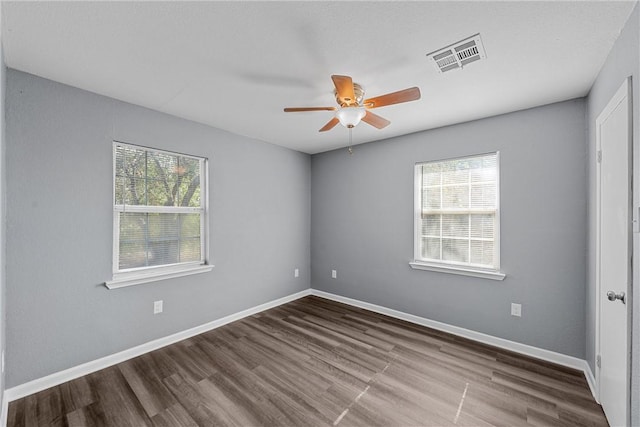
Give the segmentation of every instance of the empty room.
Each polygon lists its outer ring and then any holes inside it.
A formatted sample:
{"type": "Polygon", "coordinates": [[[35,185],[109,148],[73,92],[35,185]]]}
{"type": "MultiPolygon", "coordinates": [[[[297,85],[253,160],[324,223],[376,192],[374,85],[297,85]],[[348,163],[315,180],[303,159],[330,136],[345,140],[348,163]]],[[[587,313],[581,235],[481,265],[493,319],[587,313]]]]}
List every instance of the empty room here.
{"type": "Polygon", "coordinates": [[[640,7],[637,1],[577,1],[192,1],[0,1],[0,426],[640,426],[640,207],[640,7]]]}

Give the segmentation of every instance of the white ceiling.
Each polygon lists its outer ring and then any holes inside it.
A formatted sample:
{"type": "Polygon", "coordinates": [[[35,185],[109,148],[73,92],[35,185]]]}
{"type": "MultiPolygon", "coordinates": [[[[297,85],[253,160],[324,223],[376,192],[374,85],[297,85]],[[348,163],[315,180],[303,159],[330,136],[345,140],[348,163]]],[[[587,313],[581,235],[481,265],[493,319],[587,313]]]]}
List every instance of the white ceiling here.
{"type": "Polygon", "coordinates": [[[331,74],[346,74],[366,87],[366,98],[414,86],[421,88],[422,100],[384,107],[374,111],[393,123],[382,131],[362,123],[353,130],[354,144],[376,140],[518,110],[586,95],[607,55],[636,2],[553,1],[549,2],[235,2],[2,2],[2,36],[7,66],[80,88],[307,153],[316,153],[348,145],[348,131],[340,125],[328,132],[317,132],[332,116],[332,112],[283,113],[286,106],[335,106],[331,74]],[[440,75],[424,55],[454,42],[480,32],[488,57],[461,70],[440,75]]]}

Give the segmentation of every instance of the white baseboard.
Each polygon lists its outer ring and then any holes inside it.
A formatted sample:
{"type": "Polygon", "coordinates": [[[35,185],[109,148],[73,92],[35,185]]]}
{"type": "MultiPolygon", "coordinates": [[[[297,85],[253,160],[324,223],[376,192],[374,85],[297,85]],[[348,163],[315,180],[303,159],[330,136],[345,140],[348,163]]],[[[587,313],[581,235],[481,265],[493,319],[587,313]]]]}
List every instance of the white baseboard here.
{"type": "Polygon", "coordinates": [[[313,289],[307,289],[224,317],[193,328],[151,341],[147,343],[89,362],[10,388],[5,391],[0,417],[0,426],[6,426],[8,403],[29,395],[111,366],[177,342],[214,329],[249,316],[309,295],[313,295],[375,312],[417,324],[532,357],[583,371],[590,388],[595,397],[595,381],[590,368],[585,360],[519,343],[436,321],[365,302],[313,289]]]}
{"type": "Polygon", "coordinates": [[[311,294],[320,297],[354,306],[434,329],[514,352],[578,370],[583,372],[595,399],[593,374],[586,361],[578,358],[493,336],[414,315],[377,305],[350,298],[337,295],[314,289],[311,289],[311,294]]]}
{"type": "Polygon", "coordinates": [[[8,419],[8,400],[5,393],[4,395],[3,393],[2,402],[0,416],[0,426],[5,427],[6,427],[8,419]]]}
{"type": "Polygon", "coordinates": [[[249,316],[306,296],[311,294],[309,289],[307,289],[236,313],[224,317],[190,329],[148,342],[126,350],[58,372],[28,382],[5,390],[2,412],[2,417],[6,417],[5,407],[10,402],[57,385],[94,372],[177,342],[214,329],[249,316]]]}
{"type": "Polygon", "coordinates": [[[588,384],[593,396],[597,403],[600,403],[598,394],[596,391],[596,384],[595,377],[592,370],[588,363],[589,362],[584,361],[584,368],[583,370],[588,384]]]}

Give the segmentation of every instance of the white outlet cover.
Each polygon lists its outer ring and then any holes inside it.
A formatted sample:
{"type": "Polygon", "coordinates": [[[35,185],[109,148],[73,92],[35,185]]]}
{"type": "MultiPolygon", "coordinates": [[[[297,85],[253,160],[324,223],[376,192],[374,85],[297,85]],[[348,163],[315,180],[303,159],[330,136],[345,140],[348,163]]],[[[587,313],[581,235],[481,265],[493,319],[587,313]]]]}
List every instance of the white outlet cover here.
{"type": "Polygon", "coordinates": [[[338,278],[337,277],[337,272],[336,270],[332,270],[331,277],[334,279],[338,278]]]}
{"type": "Polygon", "coordinates": [[[512,316],[521,317],[521,304],[513,303],[511,305],[511,314],[512,316]]]}
{"type": "Polygon", "coordinates": [[[154,301],[154,314],[162,313],[163,311],[163,301],[161,300],[157,301],[154,301]]]}
{"type": "Polygon", "coordinates": [[[294,277],[299,277],[299,269],[296,268],[294,271],[294,277]]]}

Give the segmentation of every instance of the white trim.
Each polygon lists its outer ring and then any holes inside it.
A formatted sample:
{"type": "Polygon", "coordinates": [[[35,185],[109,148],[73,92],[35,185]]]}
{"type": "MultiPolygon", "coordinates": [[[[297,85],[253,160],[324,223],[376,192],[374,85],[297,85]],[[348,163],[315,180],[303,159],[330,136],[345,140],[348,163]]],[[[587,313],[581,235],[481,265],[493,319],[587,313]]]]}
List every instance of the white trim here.
{"type": "Polygon", "coordinates": [[[201,249],[202,259],[207,263],[212,265],[213,261],[210,257],[210,235],[209,231],[210,205],[210,188],[209,161],[206,157],[201,164],[200,177],[204,180],[206,192],[207,193],[200,197],[204,197],[202,204],[205,212],[201,216],[201,249]]]}
{"type": "MultiPolygon", "coordinates": [[[[494,219],[495,223],[494,246],[494,255],[495,259],[494,266],[496,270],[500,270],[501,266],[501,214],[500,216],[501,208],[501,197],[500,199],[501,189],[500,176],[501,166],[500,151],[496,151],[496,211],[494,219]]],[[[504,274],[502,278],[498,280],[504,280],[504,274]]]]}
{"type": "Polygon", "coordinates": [[[421,195],[421,189],[420,191],[417,189],[421,188],[421,173],[420,169],[416,163],[414,166],[414,217],[413,226],[414,256],[414,260],[420,252],[420,243],[418,238],[419,224],[419,219],[421,215],[422,206],[421,195]]]}
{"type": "MultiPolygon", "coordinates": [[[[600,270],[601,258],[601,238],[600,240],[601,229],[601,162],[598,158],[602,148],[601,135],[600,133],[602,124],[617,108],[624,100],[627,100],[629,112],[629,141],[633,140],[632,132],[633,122],[632,118],[633,110],[630,104],[632,99],[631,88],[631,77],[627,77],[596,119],[595,127],[596,143],[595,151],[596,167],[596,237],[595,272],[595,348],[594,357],[597,359],[600,354],[600,333],[601,289],[601,274],[600,270]]],[[[593,390],[594,397],[599,404],[600,402],[600,369],[596,363],[595,370],[595,376],[591,373],[593,381],[593,390]]],[[[632,232],[632,217],[633,207],[630,193],[629,209],[630,237],[632,232]]],[[[629,254],[633,254],[632,240],[629,236],[629,254]]],[[[632,180],[631,178],[632,168],[630,164],[629,173],[630,188],[632,188],[632,180]]],[[[627,282],[629,282],[632,276],[631,271],[628,272],[627,282]]],[[[631,158],[631,145],[628,152],[631,158]]],[[[630,325],[627,325],[628,331],[630,331],[630,325]]],[[[629,358],[627,355],[627,363],[629,363],[629,358]]],[[[629,404],[627,404],[627,413],[629,408],[629,404]]],[[[628,372],[631,372],[629,365],[628,372]]]]}
{"type": "Polygon", "coordinates": [[[420,261],[412,261],[408,264],[414,269],[431,271],[454,274],[476,277],[502,281],[507,275],[499,271],[476,269],[470,267],[466,267],[442,264],[433,264],[420,261]]]}
{"type": "MultiPolygon", "coordinates": [[[[119,270],[119,241],[120,219],[120,215],[114,211],[112,214],[113,215],[112,244],[112,273],[119,270]]],[[[117,170],[115,158],[115,140],[112,143],[112,193],[111,204],[114,205],[116,200],[116,170],[117,170]]]]}
{"type": "Polygon", "coordinates": [[[148,147],[135,145],[113,140],[112,145],[112,194],[113,216],[112,253],[112,280],[105,283],[109,289],[149,282],[166,278],[178,277],[211,270],[197,271],[190,266],[184,267],[192,263],[182,263],[157,266],[150,266],[132,269],[136,271],[140,270],[141,274],[134,274],[126,270],[121,270],[119,265],[120,255],[120,213],[147,213],[200,214],[200,260],[196,261],[199,265],[205,265],[211,262],[209,258],[209,237],[208,233],[209,203],[209,167],[208,158],[195,156],[183,153],[166,151],[148,147]],[[199,162],[200,180],[200,207],[168,206],[127,205],[124,199],[122,204],[116,204],[116,164],[117,150],[120,146],[131,149],[164,154],[172,156],[188,157],[199,162]],[[177,270],[192,271],[185,274],[166,274],[172,267],[177,270]],[[154,274],[143,273],[148,270],[157,270],[154,274]],[[138,278],[150,277],[150,280],[139,280],[138,278]],[[110,286],[119,283],[123,283],[118,286],[110,286]],[[133,280],[128,279],[133,276],[133,280]]]}
{"type": "Polygon", "coordinates": [[[94,372],[177,342],[214,329],[255,314],[278,306],[309,295],[311,290],[308,289],[232,314],[196,327],[139,345],[135,347],[58,372],[28,382],[5,390],[5,402],[10,402],[57,385],[94,372]]]}
{"type": "Polygon", "coordinates": [[[198,156],[181,152],[164,150],[142,145],[132,144],[125,142],[116,140],[112,140],[113,143],[119,145],[124,146],[131,149],[144,149],[142,150],[173,156],[178,155],[182,157],[188,157],[194,160],[208,159],[206,157],[198,156]]]}
{"type": "Polygon", "coordinates": [[[595,379],[593,372],[589,366],[587,361],[584,361],[585,366],[584,367],[584,371],[585,377],[591,392],[595,399],[597,403],[600,403],[596,395],[596,391],[597,391],[595,379]]]}
{"type": "Polygon", "coordinates": [[[309,295],[313,295],[382,314],[452,334],[497,347],[578,370],[584,372],[588,385],[594,394],[594,379],[590,368],[585,360],[519,343],[443,323],[369,303],[337,295],[314,289],[307,289],[236,313],[181,332],[180,332],[92,361],[10,388],[5,391],[1,416],[6,417],[9,402],[13,401],[74,379],[97,371],[177,342],[214,329],[224,325],[309,295]]]}
{"type": "Polygon", "coordinates": [[[199,265],[182,266],[179,268],[167,268],[163,270],[160,270],[156,268],[151,272],[144,271],[142,272],[138,271],[129,273],[124,273],[114,274],[114,279],[104,283],[109,290],[114,289],[152,282],[207,272],[211,271],[215,267],[212,265],[199,265]]]}
{"type": "Polygon", "coordinates": [[[559,353],[516,342],[455,326],[414,315],[377,305],[350,298],[337,295],[318,290],[311,289],[311,295],[313,295],[382,314],[395,318],[441,331],[514,352],[574,369],[584,372],[587,381],[589,384],[591,374],[589,366],[585,360],[559,353]]]}
{"type": "Polygon", "coordinates": [[[7,426],[8,416],[8,407],[9,403],[5,392],[3,394],[0,417],[0,426],[5,427],[7,426]]]}
{"type": "Polygon", "coordinates": [[[600,279],[601,241],[600,243],[601,225],[601,173],[600,166],[601,162],[600,153],[601,147],[600,124],[598,116],[595,129],[596,137],[595,155],[596,163],[596,202],[595,206],[596,214],[596,231],[595,238],[596,242],[595,265],[595,341],[594,358],[595,356],[594,396],[596,401],[600,402],[600,370],[597,365],[597,361],[600,354],[600,300],[598,297],[601,288],[600,279]]]}
{"type": "MultiPolygon", "coordinates": [[[[415,163],[414,168],[414,261],[415,265],[410,263],[411,267],[417,269],[465,275],[470,276],[488,278],[496,280],[503,280],[505,275],[500,272],[500,161],[500,151],[484,153],[438,160],[432,160],[415,163]],[[485,181],[481,183],[495,182],[496,188],[496,204],[495,209],[471,209],[471,201],[469,200],[469,207],[465,209],[461,208],[435,209],[423,212],[422,196],[423,192],[422,173],[422,166],[431,163],[439,163],[470,158],[486,157],[494,155],[496,160],[496,176],[495,181],[485,181]],[[495,264],[487,268],[477,267],[469,263],[451,263],[442,260],[426,259],[422,257],[421,244],[423,237],[421,223],[423,214],[474,214],[477,213],[492,213],[494,218],[494,234],[493,239],[476,239],[479,240],[492,241],[494,245],[493,257],[495,264]],[[497,272],[497,274],[484,274],[485,271],[497,272]],[[456,267],[460,264],[461,268],[456,267]]],[[[443,184],[441,175],[440,183],[436,185],[430,185],[425,187],[439,188],[442,193],[442,188],[459,184],[443,184]]],[[[445,237],[455,239],[466,240],[470,246],[472,239],[470,235],[466,237],[445,237]]],[[[440,227],[439,240],[444,238],[442,227],[440,227]]],[[[466,184],[471,186],[471,174],[466,184]]],[[[469,199],[471,198],[471,192],[469,192],[469,199]]],[[[425,236],[429,237],[439,237],[437,236],[425,236]]]]}
{"type": "Polygon", "coordinates": [[[172,214],[187,213],[195,213],[204,214],[204,207],[173,206],[163,206],[141,205],[114,204],[114,212],[127,213],[167,213],[172,214]]]}

